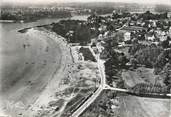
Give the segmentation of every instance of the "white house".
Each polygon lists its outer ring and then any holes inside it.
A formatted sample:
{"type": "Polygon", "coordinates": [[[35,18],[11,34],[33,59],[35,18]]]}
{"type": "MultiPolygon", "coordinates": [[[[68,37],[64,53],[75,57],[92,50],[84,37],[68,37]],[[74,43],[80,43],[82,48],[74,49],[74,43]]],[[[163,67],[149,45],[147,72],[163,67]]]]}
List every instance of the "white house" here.
{"type": "Polygon", "coordinates": [[[171,12],[168,12],[167,15],[168,18],[171,18],[171,12]]]}
{"type": "Polygon", "coordinates": [[[160,41],[165,41],[167,38],[166,33],[163,31],[161,34],[160,41]]]}
{"type": "Polygon", "coordinates": [[[99,43],[96,44],[98,45],[96,45],[98,49],[99,52],[101,53],[104,49],[105,48],[101,45],[100,41],[99,43]]]}
{"type": "Polygon", "coordinates": [[[98,37],[98,39],[101,39],[99,40],[103,39],[103,35],[101,34],[99,34],[98,37]]]}
{"type": "Polygon", "coordinates": [[[149,41],[154,41],[155,38],[153,34],[152,36],[148,36],[147,39],[149,41]]]}
{"type": "Polygon", "coordinates": [[[171,37],[171,27],[170,27],[168,32],[168,36],[171,37]]]}
{"type": "Polygon", "coordinates": [[[125,34],[124,32],[124,41],[129,41],[131,38],[131,33],[130,32],[126,32],[125,34]]]}
{"type": "Polygon", "coordinates": [[[104,33],[104,37],[110,36],[109,35],[109,31],[107,31],[104,33]]]}

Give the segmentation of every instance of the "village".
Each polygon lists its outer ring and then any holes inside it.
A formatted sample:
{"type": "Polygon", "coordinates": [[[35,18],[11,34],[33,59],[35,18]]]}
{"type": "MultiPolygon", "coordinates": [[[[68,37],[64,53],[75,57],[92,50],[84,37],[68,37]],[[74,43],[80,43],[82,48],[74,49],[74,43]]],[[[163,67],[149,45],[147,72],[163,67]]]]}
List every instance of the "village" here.
{"type": "MultiPolygon", "coordinates": [[[[156,60],[145,57],[146,56],[140,56],[138,52],[141,50],[149,48],[154,50],[159,50],[158,54],[163,51],[168,51],[171,46],[171,25],[170,16],[166,13],[157,14],[153,14],[149,11],[142,14],[133,14],[126,12],[120,13],[113,11],[112,15],[102,17],[95,14],[95,13],[88,17],[87,22],[83,21],[73,21],[75,20],[62,21],[56,24],[52,24],[53,26],[52,30],[61,35],[67,38],[68,43],[71,43],[71,45],[78,45],[82,46],[89,45],[91,46],[95,53],[100,52],[100,58],[106,60],[106,64],[111,64],[110,61],[114,60],[112,64],[117,68],[124,69],[130,67],[135,68],[139,65],[148,67],[153,68],[153,67],[158,68],[155,64],[158,55],[156,55],[156,60]],[[69,24],[68,28],[64,29],[60,23],[65,24],[63,25],[69,24]],[[61,27],[60,31],[57,27],[61,27]],[[77,27],[76,24],[80,24],[77,27]],[[144,59],[140,58],[143,57],[144,59]]],[[[110,71],[113,71],[112,67],[106,70],[106,74],[110,74],[110,71]]],[[[110,82],[112,76],[106,81],[110,82]]],[[[146,54],[145,52],[140,53],[146,54]]],[[[148,53],[151,54],[153,53],[148,53]]]]}
{"type": "MultiPolygon", "coordinates": [[[[104,61],[105,81],[98,81],[101,82],[105,82],[106,89],[118,88],[130,90],[133,94],[141,96],[148,96],[152,97],[157,95],[162,97],[170,93],[171,83],[170,75],[171,75],[170,68],[171,70],[171,58],[170,54],[171,50],[171,24],[170,15],[167,13],[154,14],[149,11],[140,14],[136,13],[123,12],[113,11],[112,15],[105,16],[101,16],[94,13],[89,17],[88,16],[87,21],[73,20],[65,20],[58,23],[54,23],[49,26],[45,26],[49,29],[66,38],[67,43],[70,45],[72,52],[78,51],[74,54],[78,61],[83,61],[96,62],[99,60],[97,58],[99,54],[99,59],[104,61]]],[[[116,113],[115,109],[118,109],[118,99],[114,97],[119,93],[115,92],[103,91],[107,93],[108,97],[99,99],[98,100],[103,102],[102,107],[97,108],[104,108],[100,111],[104,114],[106,109],[110,111],[109,115],[111,116],[114,111],[115,115],[116,113]],[[112,101],[113,99],[114,103],[112,101]]],[[[75,111],[72,116],[75,116],[83,111],[79,110],[83,106],[84,106],[83,100],[83,105],[78,107],[78,108],[79,112],[75,111]]],[[[90,95],[90,99],[95,93],[90,95]]]]}
{"type": "Polygon", "coordinates": [[[79,3],[54,3],[49,4],[34,4],[30,3],[28,8],[25,4],[16,4],[12,6],[5,4],[2,8],[0,19],[0,23],[2,23],[2,37],[3,47],[2,51],[3,61],[3,72],[1,98],[4,100],[0,109],[0,114],[18,117],[55,117],[129,117],[133,116],[138,117],[170,117],[171,79],[171,10],[169,5],[149,4],[107,2],[79,3]]]}

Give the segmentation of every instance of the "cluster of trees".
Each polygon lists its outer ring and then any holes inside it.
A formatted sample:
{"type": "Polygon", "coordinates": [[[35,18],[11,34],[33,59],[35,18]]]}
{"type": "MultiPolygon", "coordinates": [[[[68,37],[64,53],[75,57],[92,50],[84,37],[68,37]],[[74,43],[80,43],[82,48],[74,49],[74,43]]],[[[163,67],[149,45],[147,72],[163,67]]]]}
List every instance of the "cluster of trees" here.
{"type": "Polygon", "coordinates": [[[100,15],[107,14],[111,13],[114,9],[115,8],[105,7],[95,7],[97,8],[92,8],[91,10],[96,12],[96,13],[100,15]]]}
{"type": "Polygon", "coordinates": [[[117,67],[118,68],[124,68],[126,63],[129,61],[126,57],[123,52],[119,53],[121,52],[116,52],[114,48],[105,48],[102,52],[100,56],[101,59],[105,59],[109,61],[111,61],[111,65],[113,65],[117,67]]]}
{"type": "Polygon", "coordinates": [[[113,13],[112,16],[113,19],[123,18],[130,17],[132,15],[128,12],[125,12],[121,13],[113,13]]]}
{"type": "Polygon", "coordinates": [[[169,21],[163,20],[158,20],[156,23],[156,27],[160,28],[162,31],[168,31],[171,25],[171,21],[167,20],[169,21]]]}
{"type": "Polygon", "coordinates": [[[132,38],[143,41],[144,39],[145,41],[145,35],[147,32],[144,28],[143,30],[133,31],[131,33],[131,39],[134,39],[132,38]]]}
{"type": "Polygon", "coordinates": [[[114,37],[103,40],[106,42],[102,44],[104,48],[104,50],[100,53],[100,57],[101,59],[105,59],[107,61],[103,64],[105,65],[105,69],[106,79],[109,85],[113,85],[113,82],[115,82],[117,87],[121,87],[122,88],[124,87],[124,83],[121,77],[121,73],[122,69],[126,69],[128,68],[126,64],[126,63],[130,62],[129,61],[126,56],[123,52],[119,51],[116,50],[118,46],[119,38],[118,40],[116,39],[117,35],[114,36],[114,37]]]}
{"type": "MultiPolygon", "coordinates": [[[[149,46],[140,45],[142,46],[135,45],[137,46],[131,49],[133,50],[130,50],[133,57],[133,59],[128,60],[124,54],[122,53],[115,52],[114,50],[110,49],[109,50],[105,49],[104,52],[101,53],[101,57],[104,59],[106,59],[105,66],[106,78],[109,84],[112,84],[113,80],[114,81],[118,84],[122,84],[122,81],[120,77],[120,73],[121,69],[126,69],[129,67],[125,65],[128,61],[133,62],[132,65],[133,66],[137,66],[137,64],[145,65],[146,67],[150,68],[154,68],[154,72],[155,74],[163,72],[161,73],[164,75],[160,76],[163,78],[163,83],[167,86],[171,86],[171,49],[166,49],[165,51],[162,47],[153,45],[149,46]]],[[[153,88],[148,90],[152,90],[152,92],[164,91],[163,90],[162,86],[158,86],[158,84],[155,84],[156,89],[153,90],[153,88]]],[[[139,88],[134,90],[136,90],[142,89],[139,91],[146,91],[146,90],[149,84],[147,86],[143,84],[144,85],[136,86],[139,88]]],[[[120,86],[123,87],[125,86],[120,86]]],[[[150,85],[149,87],[151,87],[150,85]]]]}
{"type": "Polygon", "coordinates": [[[162,86],[160,84],[156,84],[144,83],[141,83],[137,84],[133,87],[131,89],[133,93],[138,94],[145,94],[143,95],[148,94],[155,94],[162,93],[163,94],[170,93],[170,87],[162,86]]]}
{"type": "Polygon", "coordinates": [[[134,55],[134,57],[137,61],[138,64],[145,65],[146,67],[153,68],[153,67],[156,62],[157,58],[163,50],[161,47],[154,47],[148,46],[148,47],[138,50],[134,55]]]}
{"type": "Polygon", "coordinates": [[[103,22],[101,21],[106,19],[105,18],[101,16],[95,15],[97,14],[94,14],[90,15],[87,19],[88,24],[87,25],[93,28],[95,28],[96,31],[100,26],[100,24],[103,22]]]}
{"type": "Polygon", "coordinates": [[[155,5],[155,11],[158,12],[167,12],[171,11],[171,9],[170,5],[155,5]]]}
{"type": "Polygon", "coordinates": [[[57,10],[41,9],[33,9],[35,8],[31,9],[32,8],[28,9],[24,9],[25,8],[21,9],[8,9],[10,10],[2,9],[1,11],[0,20],[11,20],[18,21],[22,20],[27,21],[31,21],[38,20],[38,19],[50,17],[55,18],[60,18],[71,17],[71,13],[68,11],[66,11],[62,10],[64,11],[59,10],[55,9],[57,10]]]}
{"type": "Polygon", "coordinates": [[[168,35],[167,39],[162,42],[161,45],[163,48],[170,48],[171,46],[171,44],[168,42],[171,41],[171,39],[168,35]]]}
{"type": "Polygon", "coordinates": [[[157,65],[155,64],[159,62],[159,60],[157,60],[160,55],[164,50],[162,47],[158,46],[157,46],[154,44],[149,45],[145,45],[140,43],[134,43],[129,49],[128,51],[131,56],[133,56],[133,58],[137,61],[133,61],[137,64],[145,65],[147,67],[152,68],[157,65]]]}
{"type": "Polygon", "coordinates": [[[62,36],[66,38],[69,43],[80,43],[81,45],[85,45],[91,41],[91,37],[92,38],[96,37],[96,31],[91,30],[91,28],[87,25],[85,21],[75,20],[61,20],[61,21],[57,23],[53,23],[52,26],[52,31],[53,31],[62,36]]]}
{"type": "Polygon", "coordinates": [[[139,14],[139,19],[143,18],[141,19],[146,20],[152,20],[150,19],[154,20],[163,19],[167,19],[168,17],[167,16],[167,12],[159,14],[154,14],[149,11],[146,11],[146,12],[140,15],[139,14]]]}
{"type": "Polygon", "coordinates": [[[154,74],[160,74],[163,79],[163,81],[167,86],[171,85],[171,50],[170,48],[166,49],[162,49],[164,48],[160,46],[151,45],[149,46],[141,44],[135,43],[131,48],[130,46],[129,52],[133,57],[130,61],[133,67],[136,68],[137,66],[137,64],[142,65],[144,65],[149,68],[154,68],[154,74]]]}
{"type": "Polygon", "coordinates": [[[106,59],[105,66],[105,72],[107,81],[109,85],[112,85],[113,82],[115,82],[117,86],[118,87],[124,88],[122,87],[124,87],[122,78],[120,77],[121,75],[121,70],[123,69],[127,69],[126,63],[129,61],[124,54],[125,53],[120,53],[115,51],[115,50],[111,48],[112,49],[105,49],[104,52],[102,52],[100,56],[102,59],[106,59]],[[109,50],[111,51],[108,51],[109,50]]]}
{"type": "Polygon", "coordinates": [[[122,20],[118,18],[119,19],[116,18],[115,20],[114,17],[112,17],[114,16],[110,17],[114,19],[113,21],[112,21],[107,22],[106,26],[107,24],[107,29],[111,31],[115,31],[117,29],[122,27],[124,23],[125,24],[127,21],[127,19],[122,19],[122,20]]]}
{"type": "Polygon", "coordinates": [[[127,21],[127,19],[118,19],[122,17],[128,17],[128,15],[125,15],[130,13],[124,13],[120,14],[116,13],[111,16],[106,16],[102,17],[104,16],[99,16],[95,14],[93,14],[89,17],[87,19],[89,27],[90,26],[96,29],[96,30],[101,26],[106,26],[106,31],[114,31],[119,28],[123,26],[123,23],[124,25],[127,21]]]}
{"type": "Polygon", "coordinates": [[[171,63],[167,63],[163,69],[164,73],[165,73],[164,82],[167,86],[171,87],[171,63]]]}
{"type": "Polygon", "coordinates": [[[119,65],[115,65],[118,63],[113,59],[108,59],[105,63],[105,68],[106,80],[109,85],[113,86],[113,82],[115,82],[115,84],[117,87],[124,88],[124,83],[121,77],[121,68],[116,67],[119,65]]]}
{"type": "Polygon", "coordinates": [[[163,80],[166,85],[167,86],[171,88],[171,63],[166,63],[166,64],[163,69],[163,80]]]}
{"type": "Polygon", "coordinates": [[[141,50],[147,47],[148,46],[140,43],[135,43],[129,48],[128,53],[129,51],[130,55],[134,55],[137,51],[141,50]]]}
{"type": "Polygon", "coordinates": [[[170,64],[171,64],[171,49],[166,49],[168,50],[165,50],[162,52],[160,54],[157,58],[155,64],[154,63],[155,72],[153,73],[157,73],[155,74],[162,72],[160,71],[164,70],[164,66],[165,67],[167,63],[170,64]]]}

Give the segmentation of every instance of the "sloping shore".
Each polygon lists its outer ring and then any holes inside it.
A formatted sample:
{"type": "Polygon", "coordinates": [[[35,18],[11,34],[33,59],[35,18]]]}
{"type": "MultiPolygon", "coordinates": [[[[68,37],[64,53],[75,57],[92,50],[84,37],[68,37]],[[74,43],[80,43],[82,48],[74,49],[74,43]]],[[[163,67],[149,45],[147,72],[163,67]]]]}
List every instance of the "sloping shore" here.
{"type": "MultiPolygon", "coordinates": [[[[64,38],[54,33],[44,29],[40,31],[45,34],[47,37],[48,38],[53,40],[58,44],[61,50],[61,61],[59,70],[57,67],[57,71],[52,74],[53,76],[52,80],[48,82],[46,87],[42,93],[39,96],[33,104],[29,107],[29,111],[28,111],[24,114],[28,115],[28,113],[31,113],[31,116],[35,116],[36,114],[38,117],[40,110],[43,113],[47,111],[43,109],[42,108],[42,107],[48,109],[46,108],[52,100],[53,101],[59,100],[55,98],[55,93],[61,91],[62,87],[61,88],[61,83],[64,78],[68,76],[68,66],[69,66],[73,63],[72,56],[70,52],[70,49],[66,42],[64,38]]],[[[49,111],[51,111],[50,109],[49,111]]]]}
{"type": "Polygon", "coordinates": [[[9,87],[4,91],[6,92],[2,92],[4,103],[4,108],[1,107],[5,112],[8,116],[8,114],[13,116],[12,117],[24,116],[31,117],[34,115],[34,110],[36,114],[38,108],[43,105],[48,103],[48,102],[53,99],[50,99],[56,90],[58,90],[58,85],[65,74],[65,68],[67,65],[72,63],[72,62],[69,49],[64,41],[65,40],[61,37],[47,32],[45,30],[29,29],[26,33],[27,37],[28,35],[27,44],[30,46],[23,46],[23,48],[26,52],[26,57],[31,58],[24,62],[25,65],[21,66],[20,65],[20,70],[22,70],[26,68],[23,68],[28,66],[29,70],[29,71],[23,73],[26,73],[19,77],[21,77],[21,79],[11,86],[7,86],[9,87]]]}

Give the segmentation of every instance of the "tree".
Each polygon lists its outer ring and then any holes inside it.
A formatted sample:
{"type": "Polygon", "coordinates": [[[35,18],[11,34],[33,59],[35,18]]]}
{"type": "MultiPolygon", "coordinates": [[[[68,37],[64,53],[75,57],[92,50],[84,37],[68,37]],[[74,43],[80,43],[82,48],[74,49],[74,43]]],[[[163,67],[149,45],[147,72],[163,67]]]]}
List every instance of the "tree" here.
{"type": "Polygon", "coordinates": [[[157,59],[154,65],[155,70],[154,70],[156,74],[162,71],[166,64],[169,63],[170,65],[171,61],[171,49],[167,49],[169,50],[165,50],[162,52],[160,54],[157,58],[157,59]]]}
{"type": "Polygon", "coordinates": [[[171,40],[169,36],[168,35],[167,39],[162,42],[162,44],[161,44],[163,48],[169,48],[170,46],[169,41],[171,40]]]}

